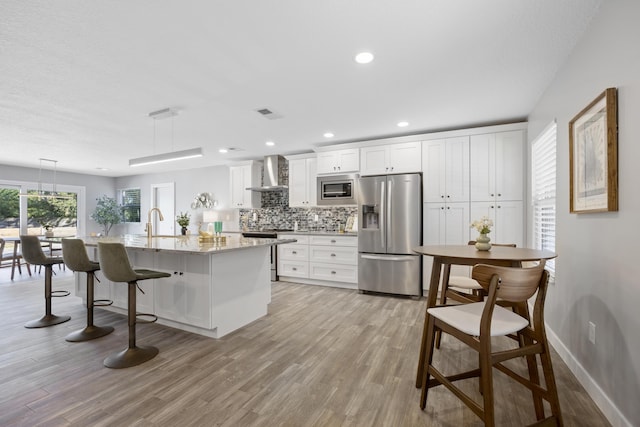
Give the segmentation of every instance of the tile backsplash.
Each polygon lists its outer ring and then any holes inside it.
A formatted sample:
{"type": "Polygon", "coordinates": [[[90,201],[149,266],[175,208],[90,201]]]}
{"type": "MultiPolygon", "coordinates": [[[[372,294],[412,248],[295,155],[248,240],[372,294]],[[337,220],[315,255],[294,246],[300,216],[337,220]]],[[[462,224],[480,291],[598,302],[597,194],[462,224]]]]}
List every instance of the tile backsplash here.
{"type": "Polygon", "coordinates": [[[239,228],[252,230],[267,229],[293,229],[296,221],[300,230],[325,231],[338,231],[340,224],[345,225],[349,216],[357,214],[357,208],[353,206],[322,208],[303,208],[289,207],[288,191],[262,192],[262,208],[256,209],[239,209],[239,228]]]}

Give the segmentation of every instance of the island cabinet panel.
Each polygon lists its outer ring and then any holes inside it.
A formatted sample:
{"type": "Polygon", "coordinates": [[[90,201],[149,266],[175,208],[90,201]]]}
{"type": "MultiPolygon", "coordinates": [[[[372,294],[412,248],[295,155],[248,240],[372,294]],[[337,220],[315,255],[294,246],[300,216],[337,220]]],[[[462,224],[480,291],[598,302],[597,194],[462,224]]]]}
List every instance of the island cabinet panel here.
{"type": "Polygon", "coordinates": [[[201,255],[184,255],[172,253],[157,253],[155,270],[164,271],[172,275],[171,277],[156,280],[154,292],[155,298],[155,314],[160,317],[178,322],[186,323],[198,327],[211,328],[211,307],[210,300],[209,271],[210,257],[201,255]]]}

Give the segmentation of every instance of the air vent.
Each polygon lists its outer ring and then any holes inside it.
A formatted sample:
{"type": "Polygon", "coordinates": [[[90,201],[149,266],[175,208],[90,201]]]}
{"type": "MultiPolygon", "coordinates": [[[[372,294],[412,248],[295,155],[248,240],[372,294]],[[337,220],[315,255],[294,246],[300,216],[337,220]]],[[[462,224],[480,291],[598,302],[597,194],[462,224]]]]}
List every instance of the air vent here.
{"type": "Polygon", "coordinates": [[[271,120],[282,118],[282,115],[281,115],[269,108],[262,108],[254,110],[264,117],[271,120]]]}

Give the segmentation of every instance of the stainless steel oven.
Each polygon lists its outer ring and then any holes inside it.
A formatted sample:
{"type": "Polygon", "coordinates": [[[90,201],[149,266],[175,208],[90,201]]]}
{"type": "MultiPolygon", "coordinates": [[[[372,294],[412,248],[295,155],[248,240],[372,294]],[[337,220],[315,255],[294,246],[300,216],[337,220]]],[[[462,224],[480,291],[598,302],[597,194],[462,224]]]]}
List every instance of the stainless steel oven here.
{"type": "Polygon", "coordinates": [[[339,175],[317,176],[317,205],[356,205],[356,188],[358,175],[353,174],[347,175],[339,175]]]}

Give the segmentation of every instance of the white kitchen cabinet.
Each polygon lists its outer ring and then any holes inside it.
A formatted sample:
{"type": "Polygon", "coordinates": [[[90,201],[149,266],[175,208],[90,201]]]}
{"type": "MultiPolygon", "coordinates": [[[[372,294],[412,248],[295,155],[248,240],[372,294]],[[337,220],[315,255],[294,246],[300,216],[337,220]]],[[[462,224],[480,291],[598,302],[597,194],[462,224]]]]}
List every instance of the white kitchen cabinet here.
{"type": "Polygon", "coordinates": [[[350,149],[346,149],[318,152],[317,155],[317,174],[326,174],[349,173],[359,172],[360,166],[359,149],[355,148],[350,149]]]}
{"type": "Polygon", "coordinates": [[[312,207],[317,205],[317,158],[302,158],[300,159],[289,159],[289,207],[312,207]]]}
{"type": "Polygon", "coordinates": [[[278,237],[282,239],[296,239],[297,243],[282,244],[277,246],[278,256],[278,275],[286,277],[305,278],[309,278],[309,243],[308,236],[292,235],[279,235],[278,237]]]}
{"type": "Polygon", "coordinates": [[[419,172],[422,170],[421,163],[421,142],[409,142],[403,143],[364,147],[360,149],[361,167],[360,169],[361,175],[374,175],[398,173],[406,173],[419,172]]]}
{"type": "MultiPolygon", "coordinates": [[[[514,243],[519,247],[524,247],[524,222],[523,201],[493,201],[489,202],[471,202],[471,216],[472,220],[479,220],[483,215],[493,220],[494,225],[489,236],[493,243],[514,243]]],[[[474,240],[477,235],[473,229],[470,240],[474,240]]]]}
{"type": "Polygon", "coordinates": [[[278,245],[278,273],[283,281],[288,277],[311,280],[302,283],[333,285],[332,282],[357,284],[357,236],[314,235],[306,236],[298,234],[292,235],[279,235],[279,238],[292,238],[297,239],[296,243],[278,245]]]}
{"type": "Polygon", "coordinates": [[[261,184],[261,163],[252,161],[245,164],[229,166],[230,176],[230,184],[231,208],[259,208],[261,204],[261,193],[246,189],[250,187],[259,187],[261,184]]]}
{"type": "MultiPolygon", "coordinates": [[[[466,245],[470,239],[470,204],[467,202],[458,202],[454,203],[424,203],[423,210],[423,245],[466,245]]],[[[423,256],[423,282],[427,287],[430,281],[432,262],[433,258],[429,256],[423,256]]],[[[453,265],[451,270],[451,274],[460,275],[469,275],[469,267],[453,265]]]]}
{"type": "Polygon", "coordinates": [[[523,200],[524,188],[524,176],[525,172],[524,151],[525,136],[523,130],[502,132],[471,136],[470,145],[470,165],[471,201],[523,200]]]}
{"type": "Polygon", "coordinates": [[[424,202],[469,202],[469,136],[423,141],[422,146],[423,196],[424,202]]]}
{"type": "Polygon", "coordinates": [[[205,328],[211,328],[211,299],[209,281],[209,257],[157,252],[155,270],[168,272],[172,277],[157,280],[155,287],[155,314],[162,318],[205,328]]]}

